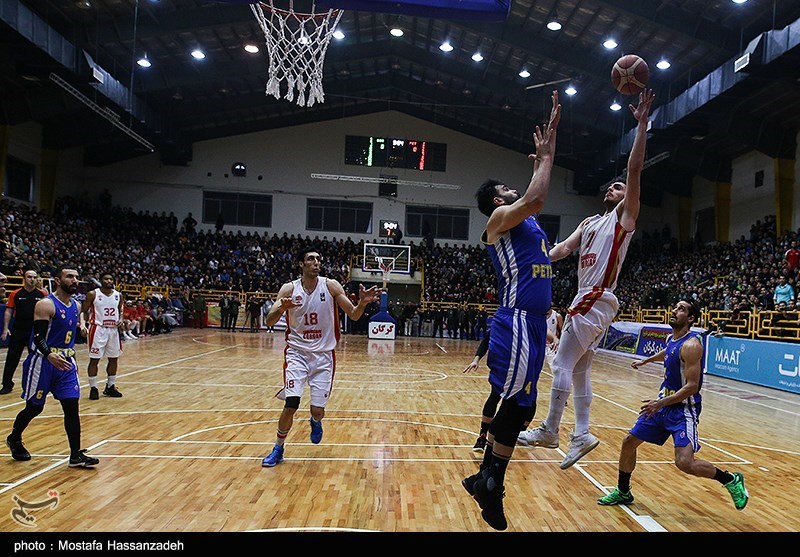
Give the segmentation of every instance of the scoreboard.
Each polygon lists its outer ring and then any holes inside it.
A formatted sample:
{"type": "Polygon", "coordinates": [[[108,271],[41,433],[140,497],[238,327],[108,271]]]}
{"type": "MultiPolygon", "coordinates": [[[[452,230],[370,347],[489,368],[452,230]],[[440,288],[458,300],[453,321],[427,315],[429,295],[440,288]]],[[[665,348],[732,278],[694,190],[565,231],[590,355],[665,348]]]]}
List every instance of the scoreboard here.
{"type": "Polygon", "coordinates": [[[345,155],[345,164],[375,167],[401,168],[424,171],[446,171],[446,144],[415,140],[369,136],[346,136],[345,155]]]}

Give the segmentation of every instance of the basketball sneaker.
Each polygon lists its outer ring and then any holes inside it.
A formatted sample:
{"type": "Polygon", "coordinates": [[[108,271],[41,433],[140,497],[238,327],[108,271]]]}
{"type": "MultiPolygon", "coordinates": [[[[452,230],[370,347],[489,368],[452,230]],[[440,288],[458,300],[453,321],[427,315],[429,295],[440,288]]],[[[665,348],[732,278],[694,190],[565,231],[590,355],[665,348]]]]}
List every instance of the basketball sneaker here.
{"type": "Polygon", "coordinates": [[[597,500],[598,504],[608,506],[622,504],[629,504],[633,502],[634,498],[630,492],[626,493],[621,492],[618,488],[614,488],[611,492],[597,500]]]}
{"type": "Polygon", "coordinates": [[[320,421],[316,421],[312,418],[310,418],[311,431],[310,435],[310,439],[312,443],[317,444],[321,442],[323,434],[323,429],[320,421]]]}
{"type": "Polygon", "coordinates": [[[115,385],[108,386],[107,384],[103,392],[103,396],[111,397],[115,398],[119,398],[123,396],[121,392],[117,389],[115,385]]]}
{"type": "Polygon", "coordinates": [[[482,434],[477,438],[475,443],[472,449],[475,452],[484,452],[486,447],[487,441],[486,436],[482,434]]]}
{"type": "Polygon", "coordinates": [[[524,446],[539,446],[547,448],[558,448],[559,444],[559,440],[558,433],[550,431],[543,421],[537,428],[531,429],[522,432],[518,435],[517,444],[524,446]]]}
{"type": "Polygon", "coordinates": [[[589,432],[585,434],[577,436],[570,434],[569,450],[560,465],[560,469],[566,469],[574,465],[577,461],[599,445],[599,440],[589,432]]]}
{"type": "Polygon", "coordinates": [[[733,473],[734,479],[726,484],[724,486],[730,494],[734,503],[736,509],[740,510],[744,509],[749,499],[749,494],[745,486],[743,474],[736,472],[738,473],[733,473]]]}
{"type": "Polygon", "coordinates": [[[99,391],[97,387],[91,387],[90,390],[89,399],[92,400],[98,400],[99,398],[99,391]]]}
{"type": "Polygon", "coordinates": [[[11,455],[14,460],[21,461],[29,461],[31,457],[30,453],[26,449],[23,444],[21,440],[17,441],[13,441],[9,435],[6,440],[6,444],[11,451],[11,455]]]}
{"type": "Polygon", "coordinates": [[[493,528],[497,530],[506,530],[508,525],[504,512],[503,505],[503,499],[505,495],[504,487],[497,485],[492,477],[478,479],[473,485],[474,497],[482,510],[481,515],[485,522],[493,528]]]}
{"type": "Polygon", "coordinates": [[[71,455],[69,459],[69,467],[93,467],[99,463],[99,459],[86,455],[86,449],[82,449],[77,453],[71,455]]]}
{"type": "Polygon", "coordinates": [[[469,494],[474,497],[474,487],[475,483],[479,480],[488,478],[488,468],[483,470],[479,470],[479,472],[462,480],[462,485],[469,494]]]}
{"type": "Polygon", "coordinates": [[[271,453],[262,459],[262,467],[273,467],[283,462],[284,460],[283,453],[284,455],[284,447],[282,446],[275,445],[271,453]]]}

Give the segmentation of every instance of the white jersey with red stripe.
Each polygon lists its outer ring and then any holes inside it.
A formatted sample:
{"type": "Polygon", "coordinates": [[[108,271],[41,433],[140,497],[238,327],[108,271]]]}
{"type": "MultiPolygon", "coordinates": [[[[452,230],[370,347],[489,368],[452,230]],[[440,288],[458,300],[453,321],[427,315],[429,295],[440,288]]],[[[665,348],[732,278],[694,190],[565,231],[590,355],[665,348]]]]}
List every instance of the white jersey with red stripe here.
{"type": "Polygon", "coordinates": [[[292,300],[300,305],[291,309],[286,312],[286,320],[287,324],[286,339],[287,344],[294,348],[311,352],[318,352],[334,350],[339,339],[339,322],[336,303],[329,289],[326,277],[318,277],[315,289],[310,293],[305,290],[302,284],[302,279],[298,279],[292,282],[293,287],[292,300]]]}
{"type": "Polygon", "coordinates": [[[116,328],[119,324],[121,317],[119,310],[121,296],[119,292],[113,289],[110,295],[104,294],[99,287],[95,291],[95,297],[89,313],[89,324],[102,327],[112,327],[116,328]]]}
{"type": "Polygon", "coordinates": [[[597,215],[590,217],[584,222],[579,253],[578,278],[578,293],[589,290],[599,288],[613,291],[617,284],[617,280],[633,234],[621,226],[616,209],[602,215],[597,215]]]}

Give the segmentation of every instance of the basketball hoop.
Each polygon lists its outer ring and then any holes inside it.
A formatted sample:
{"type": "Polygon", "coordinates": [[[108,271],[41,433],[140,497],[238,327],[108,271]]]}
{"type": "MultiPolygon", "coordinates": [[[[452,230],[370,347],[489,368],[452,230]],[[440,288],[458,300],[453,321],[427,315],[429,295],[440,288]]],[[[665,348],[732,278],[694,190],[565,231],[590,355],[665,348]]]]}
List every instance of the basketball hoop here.
{"type": "Polygon", "coordinates": [[[277,8],[273,4],[274,0],[265,2],[258,2],[250,6],[265,36],[269,60],[266,94],[281,99],[281,84],[285,81],[287,89],[284,99],[292,102],[297,92],[297,105],[312,107],[317,102],[324,103],[324,94],[322,86],[324,57],[330,41],[343,12],[337,9],[330,9],[324,12],[316,13],[314,3],[311,7],[311,13],[294,12],[294,0],[289,0],[289,11],[277,8]]]}
{"type": "Polygon", "coordinates": [[[390,275],[393,270],[395,259],[376,256],[376,260],[378,261],[379,267],[382,273],[383,284],[383,288],[386,288],[390,275]]]}

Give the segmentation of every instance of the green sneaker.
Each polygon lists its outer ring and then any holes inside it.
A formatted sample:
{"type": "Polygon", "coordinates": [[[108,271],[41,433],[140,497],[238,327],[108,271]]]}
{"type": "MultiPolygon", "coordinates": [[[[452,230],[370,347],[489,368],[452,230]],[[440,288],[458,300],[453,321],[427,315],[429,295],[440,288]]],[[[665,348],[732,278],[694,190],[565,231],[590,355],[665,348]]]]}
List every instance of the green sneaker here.
{"type": "Polygon", "coordinates": [[[610,493],[598,499],[598,504],[608,506],[622,504],[629,504],[633,502],[634,498],[630,492],[626,493],[621,492],[618,488],[614,488],[610,493]]]}
{"type": "Polygon", "coordinates": [[[738,473],[733,473],[734,479],[726,484],[724,486],[730,494],[734,503],[736,509],[740,510],[744,509],[749,499],[749,494],[745,486],[743,474],[736,472],[738,473]]]}

